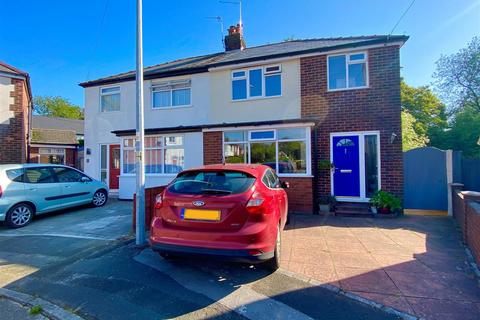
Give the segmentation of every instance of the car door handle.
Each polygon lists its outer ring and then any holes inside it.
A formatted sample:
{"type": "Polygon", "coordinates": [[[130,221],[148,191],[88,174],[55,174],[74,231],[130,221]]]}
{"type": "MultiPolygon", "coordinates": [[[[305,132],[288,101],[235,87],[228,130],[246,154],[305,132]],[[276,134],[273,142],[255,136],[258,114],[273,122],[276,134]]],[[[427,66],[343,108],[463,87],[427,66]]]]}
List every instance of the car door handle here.
{"type": "Polygon", "coordinates": [[[67,185],[66,184],[65,188],[71,188],[71,186],[67,185]]]}
{"type": "Polygon", "coordinates": [[[35,191],[38,189],[34,188],[30,188],[27,190],[31,191],[35,191]]]}

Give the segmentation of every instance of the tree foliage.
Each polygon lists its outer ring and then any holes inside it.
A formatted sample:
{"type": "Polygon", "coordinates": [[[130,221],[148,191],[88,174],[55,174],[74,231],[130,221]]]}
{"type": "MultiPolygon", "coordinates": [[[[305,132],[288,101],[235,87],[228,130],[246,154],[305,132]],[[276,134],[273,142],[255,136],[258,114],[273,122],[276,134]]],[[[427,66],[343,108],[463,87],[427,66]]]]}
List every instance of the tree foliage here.
{"type": "Polygon", "coordinates": [[[36,96],[34,99],[34,111],[36,114],[48,116],[53,117],[57,117],[77,119],[82,119],[84,118],[82,110],[80,107],[69,102],[69,100],[58,96],[54,97],[50,96],[36,96]]]}
{"type": "Polygon", "coordinates": [[[455,113],[467,106],[480,113],[480,37],[474,37],[467,47],[454,54],[447,56],[442,56],[437,63],[437,69],[433,76],[436,81],[436,87],[442,98],[448,104],[450,112],[455,113]]]}
{"type": "Polygon", "coordinates": [[[404,110],[401,114],[402,124],[402,141],[403,151],[407,151],[415,148],[422,147],[426,146],[429,141],[428,137],[423,134],[418,134],[415,129],[416,120],[414,116],[411,115],[408,111],[404,110]]]}

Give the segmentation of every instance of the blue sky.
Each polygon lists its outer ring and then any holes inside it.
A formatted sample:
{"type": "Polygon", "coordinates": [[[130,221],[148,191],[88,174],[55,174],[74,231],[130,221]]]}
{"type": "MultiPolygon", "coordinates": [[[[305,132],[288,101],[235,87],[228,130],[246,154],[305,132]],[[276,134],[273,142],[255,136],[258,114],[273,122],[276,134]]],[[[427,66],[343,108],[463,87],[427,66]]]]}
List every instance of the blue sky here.
{"type": "MultiPolygon", "coordinates": [[[[11,1],[1,0],[2,12],[19,13],[2,15],[0,19],[0,60],[6,62],[30,73],[34,95],[58,95],[68,98],[71,102],[83,106],[83,89],[77,85],[83,81],[135,69],[135,0],[84,0],[80,1],[50,0],[11,1]]],[[[252,46],[281,41],[288,37],[305,38],[379,34],[388,34],[411,0],[366,0],[360,1],[292,0],[243,0],[243,16],[247,46],[252,46]]],[[[411,37],[401,51],[402,75],[409,84],[417,86],[431,83],[436,61],[442,54],[451,54],[466,46],[473,36],[480,35],[480,0],[417,0],[413,6],[395,30],[395,34],[405,34],[411,37]]],[[[144,61],[146,66],[185,57],[222,51],[220,28],[216,21],[205,18],[211,16],[223,16],[225,28],[238,21],[238,6],[231,4],[223,4],[216,0],[144,0],[144,61]]]]}

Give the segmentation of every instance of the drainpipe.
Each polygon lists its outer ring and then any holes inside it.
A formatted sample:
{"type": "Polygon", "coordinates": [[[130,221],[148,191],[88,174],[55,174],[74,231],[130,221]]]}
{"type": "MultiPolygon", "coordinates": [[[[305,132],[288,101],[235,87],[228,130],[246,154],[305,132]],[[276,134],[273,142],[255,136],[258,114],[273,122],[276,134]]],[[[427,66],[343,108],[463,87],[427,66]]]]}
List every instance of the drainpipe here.
{"type": "Polygon", "coordinates": [[[319,180],[318,173],[318,129],[317,124],[315,124],[314,129],[313,136],[314,134],[313,145],[313,156],[312,167],[313,179],[312,198],[313,210],[313,214],[317,215],[319,214],[318,193],[318,184],[319,180]]]}

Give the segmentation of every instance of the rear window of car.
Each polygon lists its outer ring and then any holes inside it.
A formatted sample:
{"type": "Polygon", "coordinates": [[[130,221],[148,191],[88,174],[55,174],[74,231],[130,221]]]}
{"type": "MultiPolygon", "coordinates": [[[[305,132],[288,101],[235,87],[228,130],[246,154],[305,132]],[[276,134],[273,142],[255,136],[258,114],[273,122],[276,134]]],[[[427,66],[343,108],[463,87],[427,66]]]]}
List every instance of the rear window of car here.
{"type": "Polygon", "coordinates": [[[14,169],[6,170],[6,174],[9,180],[16,182],[23,182],[23,178],[24,170],[20,168],[18,169],[14,169]]]}
{"type": "Polygon", "coordinates": [[[190,171],[180,174],[169,187],[167,191],[178,194],[204,194],[227,195],[243,193],[253,185],[255,178],[247,173],[234,171],[190,171]]]}

